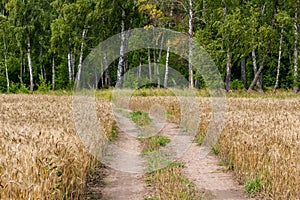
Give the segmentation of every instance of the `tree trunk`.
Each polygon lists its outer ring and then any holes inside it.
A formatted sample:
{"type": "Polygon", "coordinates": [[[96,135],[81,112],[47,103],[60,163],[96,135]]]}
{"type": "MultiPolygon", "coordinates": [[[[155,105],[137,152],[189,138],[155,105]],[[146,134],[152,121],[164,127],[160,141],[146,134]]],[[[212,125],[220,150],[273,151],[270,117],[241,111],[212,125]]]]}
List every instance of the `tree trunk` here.
{"type": "Polygon", "coordinates": [[[278,62],[277,71],[276,80],[274,88],[274,92],[276,92],[276,91],[279,87],[279,82],[280,70],[281,60],[282,50],[283,34],[283,29],[282,27],[280,34],[280,40],[279,47],[278,62]]]}
{"type": "Polygon", "coordinates": [[[148,48],[148,66],[149,72],[148,70],[149,75],[149,79],[151,83],[152,81],[152,72],[151,59],[150,48],[148,48]]]}
{"type": "Polygon", "coordinates": [[[5,71],[6,77],[7,87],[7,91],[9,94],[10,90],[10,82],[9,78],[8,69],[7,63],[6,52],[4,56],[5,71]]]}
{"type": "Polygon", "coordinates": [[[82,34],[82,38],[80,52],[79,62],[78,66],[77,77],[77,84],[76,86],[78,89],[79,85],[81,74],[83,59],[84,48],[84,44],[87,32],[89,32],[87,31],[89,30],[84,28],[82,34]]]}
{"type": "Polygon", "coordinates": [[[52,61],[52,90],[55,90],[55,60],[53,56],[52,61]]]}
{"type": "Polygon", "coordinates": [[[3,36],[4,52],[4,59],[5,71],[7,86],[7,91],[9,94],[10,90],[10,83],[8,70],[7,61],[7,47],[4,33],[3,31],[3,36]]]}
{"type": "MultiPolygon", "coordinates": [[[[252,50],[252,55],[253,67],[254,75],[258,74],[257,73],[257,61],[256,56],[255,49],[252,50]]],[[[255,84],[258,88],[260,90],[262,89],[261,85],[260,80],[259,81],[261,75],[259,75],[258,79],[255,84]]],[[[254,88],[250,89],[253,90],[253,89],[254,88]]]]}
{"type": "Polygon", "coordinates": [[[27,48],[28,64],[29,69],[30,81],[30,91],[32,92],[34,88],[33,75],[32,65],[31,56],[30,36],[28,32],[27,35],[27,48]]]}
{"type": "MultiPolygon", "coordinates": [[[[259,68],[255,74],[255,76],[253,80],[248,89],[248,92],[251,92],[252,91],[254,87],[257,83],[260,77],[264,67],[264,63],[268,53],[268,49],[266,49],[265,53],[262,59],[261,60],[260,66],[259,68]]],[[[259,91],[259,92],[263,92],[262,87],[261,89],[259,88],[258,87],[259,91]]],[[[253,51],[252,52],[253,54],[253,51]]]]}
{"type": "Polygon", "coordinates": [[[40,68],[42,80],[43,82],[46,81],[45,68],[44,70],[43,59],[43,51],[41,43],[40,46],[40,55],[39,60],[40,64],[40,68]]]}
{"type": "Polygon", "coordinates": [[[117,75],[117,79],[116,88],[121,89],[123,85],[123,76],[124,58],[124,54],[126,38],[125,25],[125,18],[126,16],[125,9],[122,9],[122,13],[121,28],[121,37],[120,52],[120,56],[118,64],[117,75]]]}
{"type": "Polygon", "coordinates": [[[74,46],[74,49],[71,53],[71,64],[72,78],[73,82],[75,79],[75,74],[76,76],[75,71],[75,65],[76,59],[76,55],[75,51],[76,53],[76,49],[74,46]]]}
{"type": "Polygon", "coordinates": [[[248,86],[246,72],[246,59],[247,58],[243,57],[241,63],[241,76],[245,90],[246,88],[247,90],[248,86]]]}
{"type": "Polygon", "coordinates": [[[295,36],[294,43],[294,74],[293,85],[294,85],[293,89],[296,94],[299,90],[298,83],[298,14],[299,0],[296,0],[295,7],[295,11],[294,28],[294,32],[295,36]]]}
{"type": "Polygon", "coordinates": [[[20,65],[20,76],[19,79],[20,77],[20,82],[23,83],[23,53],[21,50],[20,54],[21,52],[20,65]]]}
{"type": "MultiPolygon", "coordinates": [[[[167,53],[166,58],[165,69],[164,84],[164,88],[167,88],[168,86],[169,66],[170,49],[170,39],[168,39],[167,42],[167,53]]],[[[172,18],[173,14],[174,6],[174,2],[172,1],[170,13],[170,18],[172,18]]],[[[171,23],[172,22],[169,22],[169,26],[170,30],[172,28],[171,23]]]]}
{"type": "Polygon", "coordinates": [[[164,84],[164,88],[167,88],[168,86],[168,80],[169,66],[169,62],[170,46],[170,41],[168,38],[167,45],[168,45],[167,48],[166,62],[165,67],[165,71],[164,84]]]}
{"type": "Polygon", "coordinates": [[[231,67],[232,57],[228,49],[227,57],[226,72],[225,87],[226,91],[229,92],[230,90],[230,85],[231,71],[231,67]]]}
{"type": "Polygon", "coordinates": [[[139,59],[138,72],[137,76],[140,77],[141,77],[142,69],[142,57],[140,53],[139,54],[139,59]]]}
{"type": "Polygon", "coordinates": [[[192,0],[189,0],[189,33],[188,31],[189,35],[189,87],[191,90],[194,86],[193,75],[192,61],[193,52],[193,21],[194,15],[193,8],[193,4],[192,0]]]}
{"type": "MultiPolygon", "coordinates": [[[[126,31],[128,32],[125,36],[124,48],[124,52],[128,52],[128,44],[129,46],[128,42],[131,34],[131,30],[129,26],[129,29],[126,31]]],[[[128,58],[128,54],[124,54],[124,67],[123,71],[126,72],[129,70],[128,58]]]]}
{"type": "Polygon", "coordinates": [[[157,86],[159,89],[160,85],[160,79],[159,74],[160,76],[159,71],[159,65],[158,67],[157,62],[156,53],[154,49],[153,60],[154,58],[154,69],[156,72],[157,82],[158,86],[157,86]]]}
{"type": "MultiPolygon", "coordinates": [[[[107,54],[107,50],[105,50],[103,54],[104,60],[104,73],[105,71],[104,78],[104,84],[105,86],[109,85],[110,86],[112,85],[111,81],[110,72],[108,66],[109,68],[108,63],[107,54]]],[[[102,76],[103,78],[103,75],[102,76]]]]}
{"type": "MultiPolygon", "coordinates": [[[[161,58],[163,47],[164,41],[164,37],[162,34],[161,39],[160,48],[157,60],[155,62],[159,63],[161,58]]],[[[157,76],[157,82],[159,88],[161,84],[160,76],[159,65],[157,68],[157,74],[158,78],[157,76]]]]}
{"type": "Polygon", "coordinates": [[[72,62],[73,64],[72,59],[72,54],[71,49],[68,54],[68,65],[69,79],[70,84],[71,83],[73,79],[72,76],[73,78],[72,67],[72,62]]]}
{"type": "MultiPolygon", "coordinates": [[[[256,85],[258,89],[259,92],[262,92],[263,91],[262,87],[263,89],[263,71],[262,71],[257,81],[256,85]]],[[[260,49],[259,54],[259,62],[260,60],[259,64],[263,59],[261,58],[263,58],[262,49],[260,49]]]]}

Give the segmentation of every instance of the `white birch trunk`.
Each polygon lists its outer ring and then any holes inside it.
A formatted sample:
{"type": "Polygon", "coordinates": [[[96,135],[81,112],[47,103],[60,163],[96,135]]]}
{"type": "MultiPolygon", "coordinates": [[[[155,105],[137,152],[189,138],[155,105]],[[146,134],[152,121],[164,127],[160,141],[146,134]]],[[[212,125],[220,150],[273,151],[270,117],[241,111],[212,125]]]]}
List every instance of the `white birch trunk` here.
{"type": "MultiPolygon", "coordinates": [[[[258,69],[257,64],[257,60],[255,50],[256,49],[252,49],[252,55],[253,69],[254,75],[256,74],[258,69]]],[[[262,88],[261,83],[259,79],[261,78],[259,77],[260,78],[256,81],[256,85],[260,91],[262,88]]]]}
{"type": "Polygon", "coordinates": [[[28,65],[29,69],[30,83],[30,91],[32,92],[34,88],[33,77],[32,63],[31,58],[31,50],[30,37],[28,32],[27,34],[27,49],[28,65]]]}
{"type": "Polygon", "coordinates": [[[294,41],[294,81],[294,85],[293,89],[296,94],[299,90],[298,85],[298,14],[299,0],[296,0],[295,11],[294,29],[295,38],[294,41]]]}
{"type": "Polygon", "coordinates": [[[156,74],[155,79],[157,76],[157,80],[158,88],[160,87],[160,83],[159,70],[159,66],[157,64],[156,52],[155,49],[153,54],[154,64],[154,69],[156,72],[156,74]]]}
{"type": "Polygon", "coordinates": [[[194,16],[193,9],[193,4],[192,0],[189,0],[189,33],[188,31],[189,35],[189,87],[191,90],[194,86],[193,73],[192,63],[193,49],[193,20],[194,16]]]}
{"type": "Polygon", "coordinates": [[[109,70],[108,67],[107,51],[108,50],[105,50],[103,54],[104,60],[104,70],[105,72],[104,77],[105,75],[104,85],[111,85],[110,76],[109,70]]]}
{"type": "Polygon", "coordinates": [[[164,84],[164,88],[167,88],[168,86],[168,80],[169,66],[169,62],[170,46],[170,41],[168,38],[167,45],[167,53],[166,58],[165,71],[164,84]]]}
{"type": "Polygon", "coordinates": [[[80,80],[82,67],[83,58],[84,48],[84,44],[87,32],[88,32],[88,29],[85,29],[85,27],[82,33],[82,38],[80,52],[79,62],[78,66],[77,79],[76,78],[77,82],[76,88],[77,87],[78,89],[80,80]]]}
{"type": "Polygon", "coordinates": [[[6,53],[5,52],[4,58],[5,72],[6,76],[7,88],[7,92],[11,91],[10,90],[10,83],[8,70],[7,61],[6,53]]]}
{"type": "Polygon", "coordinates": [[[142,60],[141,55],[139,55],[139,59],[138,72],[138,77],[140,77],[142,72],[142,60]]]}
{"type": "Polygon", "coordinates": [[[243,83],[245,89],[247,89],[248,86],[246,72],[246,59],[247,58],[243,57],[241,63],[241,76],[243,83]]]}
{"type": "MultiPolygon", "coordinates": [[[[169,69],[169,65],[170,49],[170,39],[168,39],[167,42],[167,53],[166,58],[165,69],[164,84],[164,88],[167,88],[168,86],[168,79],[169,69]]],[[[170,16],[172,19],[174,7],[174,3],[172,1],[171,7],[170,16]]],[[[169,27],[171,30],[171,23],[169,23],[169,27]]]]}
{"type": "Polygon", "coordinates": [[[277,71],[276,80],[274,88],[274,92],[276,92],[277,88],[278,90],[279,84],[280,69],[281,63],[282,50],[283,34],[283,29],[282,27],[280,34],[280,42],[279,47],[278,62],[277,71]]]}
{"type": "Polygon", "coordinates": [[[151,58],[151,52],[149,47],[148,50],[148,67],[149,79],[151,83],[152,81],[152,73],[151,58]]]}
{"type": "Polygon", "coordinates": [[[23,52],[24,51],[20,50],[21,55],[20,62],[20,82],[23,83],[23,52]]]}
{"type": "Polygon", "coordinates": [[[52,61],[52,90],[55,90],[55,60],[53,56],[52,61]]]}
{"type": "Polygon", "coordinates": [[[254,49],[252,49],[252,55],[253,69],[255,75],[257,71],[257,65],[256,54],[254,49]]]}
{"type": "Polygon", "coordinates": [[[121,89],[123,84],[123,76],[124,58],[124,54],[126,38],[125,27],[125,20],[126,14],[124,9],[122,9],[122,13],[121,30],[121,35],[120,52],[120,56],[118,64],[117,75],[117,79],[116,88],[121,89]]]}
{"type": "Polygon", "coordinates": [[[7,49],[5,37],[4,32],[3,33],[3,37],[4,51],[5,51],[4,54],[4,59],[5,71],[7,86],[7,92],[11,91],[10,90],[10,83],[8,70],[7,61],[7,54],[6,56],[7,52],[7,49]]]}
{"type": "MultiPolygon", "coordinates": [[[[264,55],[261,60],[260,66],[256,73],[255,74],[254,78],[248,89],[248,92],[251,92],[261,76],[264,66],[264,63],[266,59],[267,55],[268,49],[266,49],[266,53],[265,51],[264,55]]],[[[262,88],[258,88],[259,90],[259,92],[263,92],[262,88]]]]}
{"type": "Polygon", "coordinates": [[[42,57],[43,55],[42,47],[40,44],[40,56],[39,60],[40,62],[40,66],[41,76],[43,80],[43,82],[46,81],[45,78],[46,77],[44,73],[45,70],[44,69],[42,57]]]}
{"type": "Polygon", "coordinates": [[[231,64],[232,60],[231,55],[229,52],[229,51],[228,49],[227,57],[226,72],[226,78],[225,83],[226,83],[225,87],[227,88],[225,88],[228,93],[230,90],[230,86],[231,70],[231,64]]]}
{"type": "Polygon", "coordinates": [[[68,66],[69,78],[69,82],[72,82],[72,53],[73,52],[69,51],[68,56],[68,66]]]}
{"type": "Polygon", "coordinates": [[[74,47],[74,51],[71,52],[71,72],[73,82],[75,79],[75,60],[76,62],[75,53],[73,53],[77,51],[76,50],[74,47]]]}

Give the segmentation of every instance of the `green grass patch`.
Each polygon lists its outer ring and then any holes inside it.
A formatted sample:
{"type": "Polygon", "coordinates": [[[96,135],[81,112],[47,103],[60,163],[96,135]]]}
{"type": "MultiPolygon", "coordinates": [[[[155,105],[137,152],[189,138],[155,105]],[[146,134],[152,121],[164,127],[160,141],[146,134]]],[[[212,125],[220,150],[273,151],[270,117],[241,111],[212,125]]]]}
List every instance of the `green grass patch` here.
{"type": "Polygon", "coordinates": [[[118,135],[118,127],[114,124],[112,127],[111,134],[108,139],[110,140],[108,141],[113,141],[117,139],[118,135]]]}
{"type": "Polygon", "coordinates": [[[185,177],[182,170],[184,166],[184,163],[176,162],[171,162],[168,166],[163,168],[147,174],[147,181],[155,193],[153,195],[156,199],[161,200],[167,199],[182,200],[191,200],[198,199],[196,200],[202,199],[200,192],[196,188],[192,181],[185,177]]]}
{"type": "Polygon", "coordinates": [[[202,145],[204,138],[204,136],[202,135],[197,135],[194,140],[195,143],[200,146],[202,145]]]}
{"type": "Polygon", "coordinates": [[[142,154],[144,154],[158,150],[160,147],[164,147],[165,146],[171,141],[168,137],[161,135],[157,135],[147,138],[139,138],[139,139],[142,143],[142,154]]]}
{"type": "MultiPolygon", "coordinates": [[[[131,96],[139,96],[143,97],[152,96],[191,96],[206,97],[210,97],[209,89],[193,89],[191,90],[186,88],[181,90],[177,89],[171,90],[172,89],[156,88],[141,88],[136,90],[122,89],[124,91],[128,90],[128,94],[131,96]]],[[[268,88],[262,93],[255,91],[250,92],[250,93],[243,89],[232,90],[231,92],[225,93],[226,97],[237,98],[274,98],[278,99],[295,98],[299,98],[300,96],[299,94],[295,94],[292,90],[278,89],[276,93],[273,92],[273,88],[268,88]]],[[[73,88],[66,89],[45,91],[34,90],[33,94],[41,94],[63,96],[72,96],[74,91],[73,88]]],[[[114,88],[112,87],[107,89],[103,89],[93,90],[95,97],[102,99],[107,99],[111,100],[114,88]]],[[[22,87],[15,87],[12,85],[10,93],[31,93],[28,88],[22,87]]],[[[84,91],[79,93],[85,93],[84,91]]]]}
{"type": "Polygon", "coordinates": [[[245,183],[245,191],[248,195],[253,196],[261,191],[262,189],[261,179],[260,178],[256,178],[252,180],[247,180],[245,183]]]}
{"type": "Polygon", "coordinates": [[[148,197],[144,198],[144,200],[159,200],[159,198],[157,197],[148,197]]]}
{"type": "Polygon", "coordinates": [[[151,118],[150,118],[148,113],[141,111],[132,111],[134,112],[130,112],[129,115],[130,119],[134,122],[139,126],[141,127],[144,126],[148,125],[152,121],[151,118]]]}
{"type": "Polygon", "coordinates": [[[217,144],[211,146],[211,152],[215,155],[219,155],[220,151],[220,147],[219,143],[215,143],[217,144]]]}

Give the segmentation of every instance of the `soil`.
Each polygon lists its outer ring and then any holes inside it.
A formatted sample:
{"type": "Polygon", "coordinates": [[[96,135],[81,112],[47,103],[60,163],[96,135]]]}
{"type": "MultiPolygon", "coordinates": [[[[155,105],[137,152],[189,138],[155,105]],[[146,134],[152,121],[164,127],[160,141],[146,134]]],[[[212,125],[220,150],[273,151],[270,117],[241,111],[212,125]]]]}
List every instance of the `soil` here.
{"type": "MultiPolygon", "coordinates": [[[[225,166],[221,166],[218,158],[210,153],[204,157],[198,156],[201,154],[200,147],[193,143],[181,159],[183,161],[186,163],[184,170],[185,174],[189,179],[193,181],[197,188],[198,188],[204,192],[204,199],[223,199],[237,200],[248,199],[243,192],[243,186],[239,184],[237,180],[235,180],[233,173],[229,171],[227,171],[225,166]]],[[[205,151],[203,148],[201,151],[205,151]]]]}

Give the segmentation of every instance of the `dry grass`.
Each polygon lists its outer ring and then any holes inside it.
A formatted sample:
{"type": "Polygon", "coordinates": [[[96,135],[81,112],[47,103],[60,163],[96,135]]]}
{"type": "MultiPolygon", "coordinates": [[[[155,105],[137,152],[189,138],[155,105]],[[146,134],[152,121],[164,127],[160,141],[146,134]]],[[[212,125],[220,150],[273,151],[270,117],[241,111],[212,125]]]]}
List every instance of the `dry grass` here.
{"type": "MultiPolygon", "coordinates": [[[[81,196],[85,187],[86,176],[89,172],[94,160],[88,153],[83,146],[75,130],[73,122],[72,101],[71,97],[62,97],[38,95],[1,95],[0,120],[0,199],[79,199],[81,196]]],[[[104,125],[104,130],[106,134],[110,133],[113,122],[109,105],[107,101],[103,100],[99,100],[97,104],[98,115],[100,123],[104,125]]]]}

